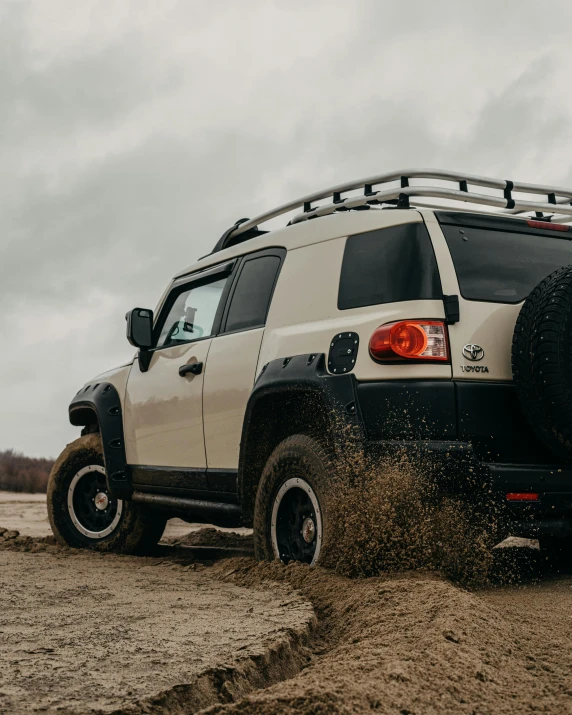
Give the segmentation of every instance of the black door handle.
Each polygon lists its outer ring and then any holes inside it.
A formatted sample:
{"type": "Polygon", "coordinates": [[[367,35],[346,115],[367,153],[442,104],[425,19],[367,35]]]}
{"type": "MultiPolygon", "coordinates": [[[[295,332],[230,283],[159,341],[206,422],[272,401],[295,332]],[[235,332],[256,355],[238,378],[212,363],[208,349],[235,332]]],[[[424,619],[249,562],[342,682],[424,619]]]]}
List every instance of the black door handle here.
{"type": "Polygon", "coordinates": [[[198,375],[202,373],[203,363],[201,362],[196,362],[194,363],[186,364],[180,367],[178,372],[181,377],[183,377],[190,373],[194,375],[198,375]]]}

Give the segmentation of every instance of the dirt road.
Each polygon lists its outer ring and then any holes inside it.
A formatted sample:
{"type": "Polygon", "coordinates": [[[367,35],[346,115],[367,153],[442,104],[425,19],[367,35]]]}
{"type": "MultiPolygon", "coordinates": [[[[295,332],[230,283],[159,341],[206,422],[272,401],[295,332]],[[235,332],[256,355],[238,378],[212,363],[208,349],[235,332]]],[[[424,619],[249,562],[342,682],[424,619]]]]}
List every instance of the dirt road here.
{"type": "Polygon", "coordinates": [[[163,546],[155,559],[99,555],[62,549],[31,538],[0,539],[1,596],[0,637],[0,712],[66,712],[169,713],[315,714],[376,712],[403,715],[449,714],[572,713],[572,575],[549,570],[537,550],[519,549],[521,583],[470,591],[462,589],[434,573],[416,572],[356,580],[300,565],[256,564],[251,557],[227,558],[223,547],[248,546],[248,537],[212,531],[194,532],[181,540],[189,549],[163,546]]]}
{"type": "Polygon", "coordinates": [[[0,712],[8,714],[37,711],[65,713],[117,712],[129,705],[137,711],[146,703],[170,703],[179,696],[195,709],[210,703],[210,688],[220,668],[266,656],[273,649],[305,634],[313,618],[312,606],[288,587],[269,590],[246,588],[214,579],[203,564],[176,563],[168,558],[136,558],[54,549],[33,553],[5,548],[0,550],[0,712]],[[189,692],[176,693],[176,686],[185,686],[189,692]]]}

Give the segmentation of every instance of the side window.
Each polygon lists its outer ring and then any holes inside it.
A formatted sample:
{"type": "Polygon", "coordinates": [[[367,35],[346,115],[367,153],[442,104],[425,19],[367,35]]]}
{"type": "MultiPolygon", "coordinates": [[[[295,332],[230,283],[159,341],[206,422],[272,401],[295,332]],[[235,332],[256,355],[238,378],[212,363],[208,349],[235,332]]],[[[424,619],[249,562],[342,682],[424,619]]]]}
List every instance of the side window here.
{"type": "Polygon", "coordinates": [[[281,262],[280,258],[275,255],[267,255],[246,260],[240,273],[231,301],[226,321],[225,332],[229,332],[263,326],[265,323],[274,286],[281,262]]]}
{"type": "Polygon", "coordinates": [[[178,289],[161,329],[157,343],[157,347],[165,347],[188,342],[212,335],[215,319],[223,291],[228,280],[228,275],[208,283],[197,285],[187,288],[178,289]]]}
{"type": "Polygon", "coordinates": [[[442,299],[442,293],[438,268],[429,234],[423,223],[409,223],[352,236],[347,239],[342,265],[337,307],[341,310],[393,302],[425,299],[442,299]]]}

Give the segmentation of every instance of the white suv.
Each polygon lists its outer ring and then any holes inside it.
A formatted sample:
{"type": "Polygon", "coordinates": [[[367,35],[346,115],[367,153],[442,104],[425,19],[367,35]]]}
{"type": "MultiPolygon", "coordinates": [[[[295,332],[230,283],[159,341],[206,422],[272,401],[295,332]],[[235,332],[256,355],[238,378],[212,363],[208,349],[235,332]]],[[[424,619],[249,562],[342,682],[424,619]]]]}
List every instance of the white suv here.
{"type": "Polygon", "coordinates": [[[157,543],[170,516],[217,524],[254,526],[257,557],[316,563],[328,543],[328,511],[324,496],[337,459],[342,459],[344,426],[368,453],[382,455],[396,448],[426,453],[459,483],[476,473],[486,476],[500,504],[505,505],[515,534],[548,538],[568,536],[572,522],[572,315],[572,191],[420,169],[383,175],[322,191],[231,227],[219,240],[212,253],[180,272],[171,282],[155,310],[136,308],[127,315],[127,337],[139,352],[131,363],[94,378],[76,394],[69,408],[70,422],[85,429],[56,462],[49,484],[49,517],[57,539],[73,546],[136,552],[157,543]],[[301,208],[284,228],[268,232],[258,229],[265,221],[301,208]],[[427,203],[426,197],[448,202],[448,207],[427,203]]]}

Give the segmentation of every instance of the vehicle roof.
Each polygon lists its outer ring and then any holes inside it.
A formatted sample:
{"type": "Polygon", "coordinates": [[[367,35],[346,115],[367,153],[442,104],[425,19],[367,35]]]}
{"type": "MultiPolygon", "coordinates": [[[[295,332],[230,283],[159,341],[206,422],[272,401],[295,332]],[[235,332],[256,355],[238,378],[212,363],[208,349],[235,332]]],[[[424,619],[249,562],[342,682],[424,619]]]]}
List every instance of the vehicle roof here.
{"type": "MultiPolygon", "coordinates": [[[[292,250],[305,246],[357,233],[365,232],[379,228],[381,219],[383,224],[392,225],[403,223],[420,223],[423,219],[420,211],[412,209],[398,209],[392,208],[382,209],[373,207],[368,211],[349,211],[332,214],[313,220],[288,226],[257,236],[246,241],[208,255],[200,259],[175,275],[177,279],[226,261],[230,259],[266,248],[280,246],[292,250]]],[[[425,213],[432,214],[431,210],[425,213]]]]}

